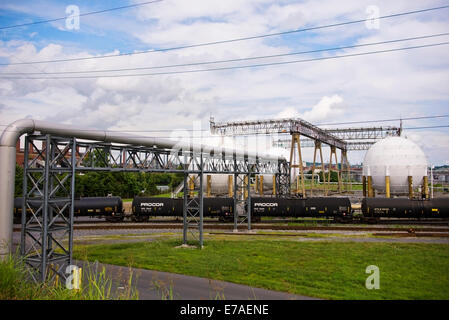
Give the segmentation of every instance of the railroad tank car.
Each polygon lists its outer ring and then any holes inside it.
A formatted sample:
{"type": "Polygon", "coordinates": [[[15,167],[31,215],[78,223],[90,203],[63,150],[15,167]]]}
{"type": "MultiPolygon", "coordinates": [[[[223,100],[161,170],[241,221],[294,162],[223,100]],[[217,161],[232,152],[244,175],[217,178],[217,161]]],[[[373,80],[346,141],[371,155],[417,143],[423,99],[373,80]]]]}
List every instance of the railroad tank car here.
{"type": "Polygon", "coordinates": [[[88,216],[105,217],[112,218],[123,219],[124,215],[123,204],[121,197],[89,197],[85,198],[75,199],[74,216],[88,216]]]}
{"type": "MultiPolygon", "coordinates": [[[[160,198],[136,197],[133,201],[132,206],[133,218],[136,220],[148,220],[144,217],[157,216],[170,216],[183,217],[183,206],[184,200],[180,198],[173,199],[169,198],[160,198]]],[[[234,202],[234,198],[203,198],[203,217],[225,217],[233,215],[234,202]]]]}
{"type": "Polygon", "coordinates": [[[423,203],[423,209],[427,218],[449,218],[449,198],[433,198],[435,199],[428,200],[424,200],[423,203]]]}
{"type": "Polygon", "coordinates": [[[316,197],[303,199],[297,198],[278,198],[260,197],[260,198],[251,198],[251,207],[253,216],[293,217],[324,217],[349,218],[352,216],[351,205],[349,198],[316,197]]]}
{"type": "Polygon", "coordinates": [[[300,214],[304,211],[304,205],[305,201],[301,199],[281,198],[265,197],[251,197],[251,212],[253,217],[271,216],[272,217],[293,217],[300,214]]]}
{"type": "Polygon", "coordinates": [[[311,217],[334,217],[349,218],[352,216],[351,205],[349,198],[345,197],[313,197],[305,199],[304,212],[302,216],[311,217]]]}
{"type": "Polygon", "coordinates": [[[449,218],[449,198],[437,198],[426,200],[402,198],[364,198],[362,201],[362,212],[364,217],[369,218],[379,218],[383,217],[402,218],[449,218]]]}
{"type": "MultiPolygon", "coordinates": [[[[75,199],[74,208],[74,216],[89,216],[101,218],[106,217],[107,220],[115,221],[116,220],[123,220],[124,216],[123,203],[121,197],[87,197],[85,198],[75,199]]],[[[14,219],[16,223],[20,223],[21,218],[23,197],[14,198],[14,219]]],[[[41,203],[41,200],[30,200],[29,205],[34,209],[38,209],[41,203]]],[[[27,209],[27,210],[29,214],[29,209],[27,209]]]]}

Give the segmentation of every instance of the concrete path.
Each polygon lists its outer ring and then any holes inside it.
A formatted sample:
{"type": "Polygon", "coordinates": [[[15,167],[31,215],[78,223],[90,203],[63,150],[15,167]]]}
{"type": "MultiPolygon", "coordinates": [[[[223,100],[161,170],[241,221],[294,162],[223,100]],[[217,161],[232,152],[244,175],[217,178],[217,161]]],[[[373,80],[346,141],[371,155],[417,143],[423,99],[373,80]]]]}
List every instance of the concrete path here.
{"type": "MultiPolygon", "coordinates": [[[[226,282],[197,277],[164,272],[149,270],[124,267],[98,263],[97,271],[101,271],[104,266],[108,276],[113,279],[112,291],[125,292],[130,276],[130,271],[132,271],[133,285],[138,291],[139,299],[144,300],[219,300],[316,300],[314,298],[258,288],[226,282]]],[[[81,267],[86,268],[85,262],[79,261],[76,264],[81,267]]],[[[95,267],[90,262],[90,268],[95,267]]]]}

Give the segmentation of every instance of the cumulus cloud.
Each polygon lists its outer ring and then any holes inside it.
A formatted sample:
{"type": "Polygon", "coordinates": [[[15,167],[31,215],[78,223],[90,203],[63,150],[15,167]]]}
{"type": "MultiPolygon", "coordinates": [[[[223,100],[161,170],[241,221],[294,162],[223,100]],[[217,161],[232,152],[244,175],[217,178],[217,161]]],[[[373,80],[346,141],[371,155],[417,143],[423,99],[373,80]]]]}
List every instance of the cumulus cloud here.
{"type": "MultiPolygon", "coordinates": [[[[0,79],[2,122],[8,123],[26,116],[41,119],[118,130],[143,130],[142,134],[165,136],[166,130],[183,128],[190,129],[195,121],[201,121],[201,127],[207,130],[209,115],[214,115],[217,121],[300,117],[313,123],[393,118],[411,114],[421,115],[444,113],[449,97],[445,83],[449,83],[449,68],[447,64],[447,46],[406,52],[256,68],[174,75],[114,78],[47,80],[18,80],[0,79]]],[[[351,0],[342,5],[340,1],[303,1],[245,0],[175,1],[167,0],[159,4],[139,7],[121,15],[110,13],[99,19],[83,19],[81,33],[106,33],[120,30],[132,39],[139,39],[135,48],[158,48],[242,37],[364,18],[369,1],[351,0]]],[[[0,67],[0,72],[55,72],[147,67],[288,53],[337,44],[367,43],[428,34],[445,32],[449,24],[445,17],[437,12],[431,15],[413,16],[401,19],[382,20],[380,30],[367,30],[363,24],[304,33],[293,34],[286,38],[270,38],[115,58],[86,60],[68,63],[0,67]]],[[[55,40],[47,39],[40,32],[29,40],[7,39],[0,41],[0,57],[14,62],[72,58],[98,55],[89,42],[81,42],[77,47],[71,33],[67,33],[68,46],[55,40]]],[[[59,16],[55,6],[48,6],[50,10],[36,10],[43,3],[31,1],[29,6],[16,4],[1,4],[0,8],[26,13],[41,12],[43,19],[59,16]]],[[[381,0],[377,4],[383,14],[412,10],[409,0],[392,1],[381,0]]],[[[328,53],[259,60],[265,63],[368,51],[360,48],[328,53]]],[[[427,151],[435,158],[448,157],[441,152],[441,144],[448,150],[447,134],[443,131],[427,151]]],[[[253,62],[243,62],[194,67],[195,69],[249,64],[253,62]]],[[[424,0],[419,8],[439,6],[440,1],[424,0]]],[[[101,54],[115,54],[121,52],[117,47],[101,54]]],[[[185,68],[164,68],[157,71],[190,70],[185,68]]],[[[358,161],[357,153],[352,153],[349,160],[358,161]]],[[[426,144],[426,139],[421,139],[420,145],[426,144]]],[[[419,44],[411,41],[407,45],[419,44]]]]}
{"type": "Polygon", "coordinates": [[[314,122],[322,120],[329,120],[333,117],[341,115],[344,111],[340,108],[342,101],[343,103],[343,98],[338,95],[334,95],[330,96],[325,96],[316,104],[309,110],[302,113],[298,112],[294,107],[289,107],[284,110],[277,115],[277,118],[300,118],[310,122],[314,122]]]}

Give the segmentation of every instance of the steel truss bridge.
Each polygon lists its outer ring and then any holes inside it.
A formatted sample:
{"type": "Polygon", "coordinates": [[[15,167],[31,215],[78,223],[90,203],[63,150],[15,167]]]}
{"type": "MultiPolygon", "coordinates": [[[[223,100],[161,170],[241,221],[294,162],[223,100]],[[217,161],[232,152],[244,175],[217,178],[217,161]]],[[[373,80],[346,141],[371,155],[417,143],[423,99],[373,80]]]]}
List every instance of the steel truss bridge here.
{"type": "MultiPolygon", "coordinates": [[[[231,149],[209,149],[202,145],[189,144],[180,146],[171,141],[163,140],[157,141],[114,133],[102,132],[91,133],[33,120],[19,120],[19,124],[10,125],[2,136],[0,148],[0,170],[11,170],[0,172],[0,198],[5,201],[0,203],[0,222],[4,226],[10,223],[9,228],[1,229],[0,240],[8,242],[12,237],[12,205],[15,187],[2,184],[14,175],[15,162],[12,153],[19,136],[26,132],[23,190],[22,220],[20,251],[31,270],[30,274],[37,281],[60,279],[66,279],[65,268],[72,263],[74,202],[75,192],[75,177],[77,173],[93,171],[122,172],[150,172],[183,173],[184,182],[183,245],[193,241],[201,248],[203,244],[203,186],[204,174],[224,173],[234,176],[234,230],[240,224],[245,224],[251,229],[251,209],[250,176],[256,174],[275,174],[277,196],[286,196],[290,194],[290,164],[283,158],[256,155],[231,149]],[[197,180],[195,190],[189,189],[187,181],[190,176],[195,176],[197,180]],[[198,196],[191,197],[192,192],[198,196]]],[[[8,247],[0,253],[7,254],[12,249],[8,247]]]]}
{"type": "MultiPolygon", "coordinates": [[[[347,157],[347,151],[352,150],[366,150],[379,139],[389,136],[400,136],[401,132],[401,128],[393,127],[375,127],[353,128],[323,129],[316,126],[302,119],[280,119],[248,121],[226,122],[216,123],[213,117],[210,118],[210,130],[212,134],[218,134],[222,136],[256,135],[261,134],[289,134],[291,137],[283,139],[279,139],[272,142],[273,146],[290,147],[290,164],[291,168],[298,168],[300,173],[296,178],[296,193],[306,194],[304,179],[304,171],[302,159],[301,147],[315,147],[314,154],[312,172],[312,177],[315,171],[318,152],[321,160],[321,171],[325,172],[322,150],[322,143],[329,145],[331,150],[329,164],[327,184],[324,189],[325,195],[329,194],[331,171],[336,171],[338,174],[338,191],[341,192],[343,188],[341,180],[346,180],[345,189],[350,190],[350,166],[347,157]],[[341,164],[339,167],[336,149],[341,149],[341,164]],[[336,168],[332,168],[333,159],[335,159],[336,168]],[[341,177],[344,173],[345,177],[341,177]]],[[[313,178],[312,181],[312,189],[309,193],[313,194],[313,178]]]]}
{"type": "MultiPolygon", "coordinates": [[[[401,132],[400,128],[388,126],[390,127],[377,127],[355,128],[323,129],[327,132],[346,142],[346,151],[356,151],[367,150],[376,142],[380,139],[390,136],[400,136],[401,132]]],[[[272,145],[279,147],[289,147],[292,139],[288,138],[273,140],[272,145]]],[[[302,147],[315,147],[314,139],[306,138],[302,140],[302,147]]]]}

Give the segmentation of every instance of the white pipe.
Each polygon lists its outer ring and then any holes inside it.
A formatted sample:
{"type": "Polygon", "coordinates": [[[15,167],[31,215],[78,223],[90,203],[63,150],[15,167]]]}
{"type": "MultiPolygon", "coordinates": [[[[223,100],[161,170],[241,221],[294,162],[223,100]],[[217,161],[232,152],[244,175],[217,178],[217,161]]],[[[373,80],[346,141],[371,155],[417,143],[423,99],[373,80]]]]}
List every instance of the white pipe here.
{"type": "Polygon", "coordinates": [[[62,124],[30,119],[22,119],[11,124],[4,130],[0,139],[0,261],[11,251],[13,219],[13,213],[16,149],[16,144],[21,135],[28,133],[39,132],[42,134],[49,134],[68,137],[73,137],[101,142],[106,142],[151,147],[157,146],[159,148],[199,152],[201,151],[210,152],[210,154],[224,154],[228,157],[235,155],[239,158],[247,157],[251,159],[259,158],[272,161],[284,161],[286,160],[282,157],[254,152],[242,151],[235,148],[225,148],[220,146],[212,147],[207,145],[190,143],[176,142],[170,139],[141,137],[134,136],[122,133],[99,130],[76,128],[62,124]]]}

